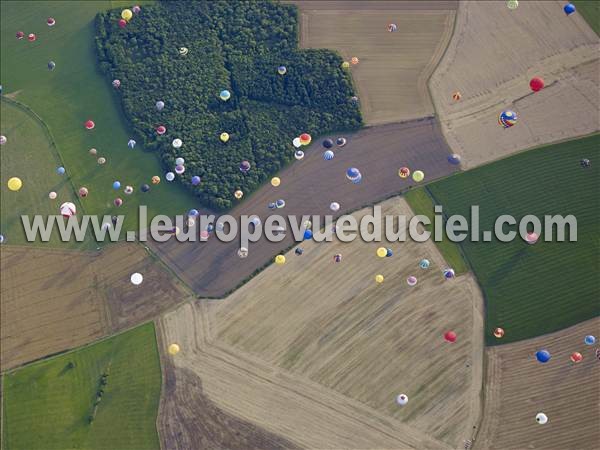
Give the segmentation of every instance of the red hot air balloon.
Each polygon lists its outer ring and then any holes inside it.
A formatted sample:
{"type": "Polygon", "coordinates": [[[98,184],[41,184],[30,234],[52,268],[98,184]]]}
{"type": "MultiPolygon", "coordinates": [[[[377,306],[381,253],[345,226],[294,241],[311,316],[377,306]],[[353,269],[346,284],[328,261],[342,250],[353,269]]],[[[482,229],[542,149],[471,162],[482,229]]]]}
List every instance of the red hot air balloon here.
{"type": "Polygon", "coordinates": [[[457,338],[457,334],[453,331],[448,331],[444,334],[444,338],[447,342],[452,343],[454,343],[455,342],[457,338]]]}
{"type": "Polygon", "coordinates": [[[87,130],[91,130],[95,127],[95,123],[91,120],[87,120],[85,123],[85,127],[87,130]]]}
{"type": "Polygon", "coordinates": [[[544,88],[544,80],[540,77],[535,77],[530,80],[530,87],[532,91],[537,92],[544,88]]]}
{"type": "Polygon", "coordinates": [[[118,22],[118,26],[123,29],[124,28],[126,27],[127,23],[127,21],[123,19],[120,19],[118,22]]]}

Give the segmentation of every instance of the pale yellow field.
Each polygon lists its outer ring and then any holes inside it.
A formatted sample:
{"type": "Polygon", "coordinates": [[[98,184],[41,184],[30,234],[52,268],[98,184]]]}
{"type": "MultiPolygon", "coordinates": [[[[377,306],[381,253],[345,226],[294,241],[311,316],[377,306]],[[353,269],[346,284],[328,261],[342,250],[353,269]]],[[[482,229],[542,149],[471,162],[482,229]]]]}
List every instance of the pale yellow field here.
{"type": "Polygon", "coordinates": [[[483,421],[474,448],[482,449],[523,449],[530,448],[554,450],[597,449],[600,442],[600,411],[598,403],[600,396],[600,362],[595,354],[599,344],[588,346],[584,344],[584,337],[589,334],[598,336],[600,332],[600,317],[558,332],[517,343],[486,349],[487,367],[483,421]],[[546,349],[553,355],[548,363],[542,364],[535,360],[535,351],[546,349]],[[543,426],[535,422],[535,417],[538,412],[542,412],[548,416],[549,422],[543,426]],[[570,361],[569,355],[577,350],[585,359],[576,365],[570,361]]]}
{"type": "Polygon", "coordinates": [[[326,48],[338,51],[347,62],[355,56],[361,61],[350,69],[354,80],[366,125],[375,125],[417,118],[433,114],[433,107],[427,91],[426,82],[446,47],[451,36],[456,4],[452,2],[442,2],[438,5],[431,2],[377,2],[369,10],[370,4],[362,2],[309,2],[296,1],[300,9],[301,46],[308,48],[326,48]],[[394,33],[389,33],[386,26],[394,22],[398,28],[394,33]]]}
{"type": "Polygon", "coordinates": [[[183,286],[175,279],[140,246],[131,244],[116,244],[101,252],[87,252],[35,249],[22,247],[4,246],[1,253],[0,324],[0,364],[2,371],[35,359],[79,346],[116,331],[150,319],[185,299],[188,295],[183,286]],[[144,282],[139,286],[132,285],[129,278],[134,271],[144,274],[144,282]]]}
{"type": "Polygon", "coordinates": [[[470,168],[534,146],[592,133],[600,128],[600,41],[579,13],[568,17],[562,11],[563,1],[521,1],[517,10],[510,11],[503,2],[483,2],[469,1],[460,3],[456,19],[455,32],[445,54],[430,80],[430,88],[443,131],[452,150],[463,157],[463,168],[470,168]],[[519,117],[517,125],[505,130],[498,125],[498,115],[505,109],[513,109],[519,117]],[[535,76],[541,76],[547,85],[541,92],[533,93],[529,87],[529,80],[535,76]],[[457,102],[451,98],[454,91],[462,93],[462,99],[457,102]]]}
{"type": "MultiPolygon", "coordinates": [[[[286,265],[270,267],[225,300],[201,301],[180,308],[162,319],[163,348],[175,341],[183,349],[174,359],[175,370],[190,369],[200,377],[205,394],[222,409],[302,446],[312,448],[438,448],[462,446],[470,437],[480,414],[479,396],[482,380],[482,297],[474,280],[469,275],[450,281],[443,280],[442,269],[446,265],[432,242],[383,244],[394,249],[394,257],[381,259],[376,256],[377,242],[366,243],[357,240],[352,243],[307,243],[302,257],[288,252],[286,265]],[[458,341],[454,345],[443,341],[444,332],[452,329],[458,333],[458,341]],[[406,393],[411,401],[403,408],[394,403],[398,393],[406,393]],[[416,287],[409,287],[405,280],[412,273],[420,279],[416,287]],[[417,266],[422,257],[431,260],[431,269],[423,270],[417,266]],[[378,286],[373,278],[380,272],[386,280],[378,286]],[[341,263],[334,263],[333,256],[337,253],[344,255],[341,263]]],[[[403,199],[394,198],[383,203],[383,214],[411,214],[403,199]]],[[[357,218],[365,214],[365,210],[356,213],[357,218]]]]}

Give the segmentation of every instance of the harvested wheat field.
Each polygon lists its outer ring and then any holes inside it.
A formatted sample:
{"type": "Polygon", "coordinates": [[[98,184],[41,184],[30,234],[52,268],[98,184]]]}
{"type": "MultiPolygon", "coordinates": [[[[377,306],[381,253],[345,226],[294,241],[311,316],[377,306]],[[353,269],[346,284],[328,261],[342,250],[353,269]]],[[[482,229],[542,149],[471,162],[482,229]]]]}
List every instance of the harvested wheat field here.
{"type": "MultiPolygon", "coordinates": [[[[176,370],[190,369],[200,377],[206,395],[222,409],[282,436],[303,447],[316,448],[432,448],[461,446],[472,437],[472,428],[479,418],[479,397],[482,379],[482,297],[470,274],[447,282],[441,274],[445,264],[433,242],[385,244],[395,251],[391,258],[377,258],[378,242],[366,243],[357,240],[352,243],[308,243],[302,256],[288,253],[286,265],[270,267],[226,299],[186,305],[162,319],[163,347],[175,341],[183,348],[174,360],[176,370]],[[460,336],[455,344],[444,342],[443,333],[453,329],[460,336]],[[410,400],[407,406],[399,407],[394,400],[399,393],[407,394],[410,400]],[[409,275],[418,276],[416,287],[409,287],[405,281],[409,275]],[[426,270],[418,268],[421,258],[428,258],[432,265],[426,270]],[[379,273],[385,276],[384,282],[378,285],[373,278],[379,273]],[[334,263],[333,255],[342,253],[342,263],[334,263]]],[[[382,214],[411,214],[404,200],[397,197],[383,203],[382,214]]],[[[359,218],[368,213],[366,209],[354,214],[359,218]]]]}
{"type": "Polygon", "coordinates": [[[455,32],[446,52],[430,81],[430,88],[443,131],[452,150],[462,156],[463,167],[468,169],[530,147],[592,133],[600,128],[600,84],[599,39],[579,13],[566,17],[562,9],[563,1],[534,1],[520,2],[517,10],[509,10],[503,2],[461,2],[457,13],[455,32]],[[505,109],[516,111],[518,118],[517,125],[504,130],[498,123],[498,115],[505,109]],[[530,90],[529,82],[534,76],[543,77],[546,88],[534,93],[530,90]],[[453,92],[461,92],[462,98],[458,101],[453,100],[453,92]]]}
{"type": "Polygon", "coordinates": [[[300,46],[306,48],[326,48],[338,51],[347,62],[354,57],[358,57],[359,63],[350,67],[359,98],[364,119],[367,126],[408,120],[433,114],[433,106],[427,90],[427,80],[440,59],[451,37],[457,2],[406,2],[400,1],[378,2],[332,1],[319,2],[309,1],[294,1],[300,9],[300,46]],[[389,33],[387,24],[396,24],[397,31],[389,33]]]}
{"type": "Polygon", "coordinates": [[[11,246],[3,247],[0,260],[1,266],[1,336],[1,368],[5,370],[36,359],[85,344],[117,330],[122,329],[152,318],[159,313],[168,309],[185,298],[187,294],[180,283],[173,281],[173,277],[140,246],[131,244],[118,244],[98,253],[24,248],[11,246]],[[134,271],[144,274],[144,282],[139,286],[132,285],[129,278],[134,271]]]}
{"type": "Polygon", "coordinates": [[[597,449],[600,441],[600,411],[597,404],[600,394],[600,362],[596,354],[598,344],[590,346],[584,344],[584,337],[591,334],[597,336],[600,332],[600,318],[595,318],[564,330],[521,342],[486,349],[487,368],[485,394],[485,404],[482,425],[477,437],[475,448],[484,449],[523,449],[528,448],[564,450],[597,449]],[[546,348],[552,355],[551,360],[544,365],[536,361],[535,352],[546,348]],[[549,421],[544,425],[536,424],[536,415],[539,411],[546,414],[549,421]],[[575,365],[569,357],[574,351],[583,354],[583,360],[575,365]]]}

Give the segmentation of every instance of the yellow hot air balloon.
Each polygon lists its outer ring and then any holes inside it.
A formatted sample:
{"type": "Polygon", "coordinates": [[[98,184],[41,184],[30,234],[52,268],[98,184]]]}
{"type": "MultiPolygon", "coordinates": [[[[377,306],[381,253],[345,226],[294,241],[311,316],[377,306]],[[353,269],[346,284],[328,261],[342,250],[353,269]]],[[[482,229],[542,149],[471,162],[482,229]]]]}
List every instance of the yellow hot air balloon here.
{"type": "Polygon", "coordinates": [[[220,140],[223,142],[227,142],[229,139],[229,134],[226,132],[222,132],[220,136],[220,140]]]}
{"type": "Polygon", "coordinates": [[[342,68],[345,69],[351,68],[350,67],[350,63],[348,61],[344,61],[342,64],[342,68]]]}
{"type": "Polygon", "coordinates": [[[179,345],[175,343],[169,345],[168,350],[169,354],[174,355],[176,355],[178,352],[179,354],[180,349],[179,345]]]}
{"type": "Polygon", "coordinates": [[[280,178],[278,177],[273,177],[271,180],[271,185],[275,187],[279,186],[281,182],[280,178]]]}
{"type": "Polygon", "coordinates": [[[17,177],[13,177],[8,180],[8,181],[7,185],[9,190],[14,191],[19,191],[21,189],[22,185],[23,184],[21,179],[17,177]]]}
{"type": "Polygon", "coordinates": [[[381,283],[384,281],[384,276],[380,274],[377,274],[375,277],[375,279],[376,283],[380,284],[381,283]]]}
{"type": "Polygon", "coordinates": [[[279,265],[281,265],[285,263],[286,261],[286,259],[284,255],[277,255],[275,258],[275,263],[279,265]]]}
{"type": "Polygon", "coordinates": [[[236,190],[234,193],[234,197],[239,200],[240,199],[242,198],[244,194],[243,191],[239,190],[236,190]]]}
{"type": "Polygon", "coordinates": [[[419,182],[423,181],[424,177],[424,173],[422,171],[418,170],[413,173],[413,177],[412,175],[414,181],[419,182]]]}
{"type": "Polygon", "coordinates": [[[387,249],[384,247],[379,247],[376,252],[378,257],[383,258],[387,256],[387,249]]]}
{"type": "Polygon", "coordinates": [[[131,10],[129,9],[124,9],[121,14],[121,17],[128,22],[130,21],[133,16],[133,14],[131,10]]]}

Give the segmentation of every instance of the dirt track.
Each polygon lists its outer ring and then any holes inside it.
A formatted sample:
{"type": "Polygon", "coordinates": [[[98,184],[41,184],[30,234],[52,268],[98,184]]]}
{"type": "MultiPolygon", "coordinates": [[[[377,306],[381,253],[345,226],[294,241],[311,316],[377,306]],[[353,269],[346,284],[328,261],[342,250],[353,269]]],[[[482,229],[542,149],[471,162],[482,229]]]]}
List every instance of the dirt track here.
{"type": "Polygon", "coordinates": [[[141,246],[132,244],[116,244],[101,252],[87,252],[35,249],[23,247],[3,246],[0,259],[2,280],[0,293],[1,305],[0,365],[3,371],[26,362],[88,343],[103,336],[153,318],[160,312],[167,310],[185,299],[190,293],[162,265],[149,256],[141,246]],[[132,285],[129,278],[134,271],[144,274],[144,282],[139,286],[132,285]]]}
{"type": "Polygon", "coordinates": [[[461,1],[456,17],[455,32],[445,55],[431,78],[430,85],[434,103],[451,150],[462,155],[464,168],[468,169],[534,146],[588,134],[600,129],[600,41],[579,13],[567,17],[561,9],[565,2],[551,1],[523,1],[515,11],[508,10],[504,2],[461,1]],[[517,124],[509,129],[502,129],[498,124],[498,116],[503,109],[513,109],[519,117],[517,124]],[[528,81],[535,76],[542,76],[547,86],[540,92],[532,93],[528,81]],[[457,102],[451,98],[454,91],[461,91],[462,99],[457,102]]]}
{"type": "Polygon", "coordinates": [[[294,2],[300,7],[300,46],[306,48],[326,48],[338,51],[347,62],[356,55],[361,63],[350,68],[360,101],[362,114],[367,125],[377,125],[418,118],[433,114],[433,106],[427,90],[427,81],[440,59],[450,40],[457,2],[407,2],[403,1],[375,2],[323,2],[294,2]],[[389,23],[397,24],[397,30],[391,34],[387,29],[389,23]]]}
{"type": "Polygon", "coordinates": [[[492,347],[486,350],[487,368],[484,419],[474,448],[483,450],[494,449],[517,449],[534,448],[552,450],[596,450],[600,441],[600,411],[597,404],[600,394],[600,360],[594,355],[599,345],[587,346],[583,341],[585,336],[591,334],[597,337],[600,333],[600,319],[596,318],[559,332],[512,344],[492,347]],[[547,349],[553,356],[547,364],[537,362],[534,355],[539,349],[547,349]],[[538,412],[544,412],[550,419],[546,425],[536,424],[535,417],[538,412]],[[577,350],[585,358],[576,365],[569,360],[569,355],[577,350]]]}
{"type": "MultiPolygon", "coordinates": [[[[267,184],[231,212],[235,218],[243,214],[260,216],[263,224],[268,214],[267,204],[280,198],[285,200],[287,206],[276,213],[296,216],[331,213],[329,206],[334,201],[340,203],[341,211],[351,211],[386,198],[415,184],[412,180],[401,180],[397,174],[399,166],[409,166],[412,170],[423,169],[427,181],[445,176],[458,169],[447,162],[449,151],[433,118],[399,124],[393,124],[365,129],[352,136],[348,136],[348,145],[336,151],[336,157],[330,161],[323,161],[321,141],[315,142],[307,151],[304,159],[295,163],[280,173],[281,184],[277,189],[267,184]],[[359,168],[363,176],[363,182],[357,186],[345,178],[346,169],[353,166],[359,168]]],[[[291,245],[294,240],[289,232],[281,243],[272,243],[264,239],[250,245],[248,258],[240,259],[237,255],[239,240],[224,244],[213,237],[206,242],[192,242],[180,243],[174,238],[165,243],[148,242],[152,248],[199,296],[210,297],[223,296],[237,286],[257,269],[271,261],[275,254],[291,245]]]]}

